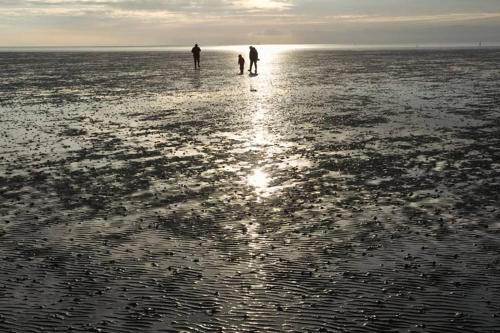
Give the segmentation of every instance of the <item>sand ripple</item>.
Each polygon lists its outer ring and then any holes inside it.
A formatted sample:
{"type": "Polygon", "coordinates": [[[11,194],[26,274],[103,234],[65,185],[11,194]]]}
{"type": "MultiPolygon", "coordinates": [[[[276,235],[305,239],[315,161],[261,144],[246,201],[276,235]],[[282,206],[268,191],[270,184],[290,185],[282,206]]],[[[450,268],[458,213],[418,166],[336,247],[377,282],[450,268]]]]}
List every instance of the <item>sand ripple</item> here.
{"type": "Polygon", "coordinates": [[[190,59],[179,53],[0,54],[0,61],[7,68],[0,84],[0,308],[0,332],[398,332],[500,332],[500,214],[500,83],[498,70],[500,54],[497,50],[456,51],[301,51],[266,60],[259,77],[237,77],[232,53],[207,53],[201,73],[192,73],[190,59]]]}

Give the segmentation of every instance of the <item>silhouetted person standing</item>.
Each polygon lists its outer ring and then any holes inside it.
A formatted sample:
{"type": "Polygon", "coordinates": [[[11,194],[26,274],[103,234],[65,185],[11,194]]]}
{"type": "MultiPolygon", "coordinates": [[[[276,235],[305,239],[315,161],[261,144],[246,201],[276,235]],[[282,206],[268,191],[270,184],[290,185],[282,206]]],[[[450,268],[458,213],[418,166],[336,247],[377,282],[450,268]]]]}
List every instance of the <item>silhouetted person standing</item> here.
{"type": "Polygon", "coordinates": [[[238,62],[240,69],[240,75],[243,75],[244,70],[245,60],[241,54],[238,57],[238,62]]]}
{"type": "Polygon", "coordinates": [[[191,52],[192,52],[194,60],[195,69],[200,68],[200,58],[201,50],[197,43],[194,47],[193,47],[191,52]]]}
{"type": "Polygon", "coordinates": [[[258,52],[256,48],[252,46],[250,46],[249,59],[250,57],[250,67],[249,71],[251,74],[252,70],[254,64],[255,66],[255,74],[257,74],[257,61],[259,61],[258,54],[258,52]]]}

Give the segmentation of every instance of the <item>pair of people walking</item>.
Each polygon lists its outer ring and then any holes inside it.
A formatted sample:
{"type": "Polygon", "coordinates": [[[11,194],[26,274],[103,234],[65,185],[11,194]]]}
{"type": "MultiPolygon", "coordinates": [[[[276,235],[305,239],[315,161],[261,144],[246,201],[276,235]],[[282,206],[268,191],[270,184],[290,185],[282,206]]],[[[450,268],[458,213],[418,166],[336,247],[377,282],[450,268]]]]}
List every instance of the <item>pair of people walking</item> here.
{"type": "MultiPolygon", "coordinates": [[[[257,75],[257,62],[260,60],[258,56],[258,52],[256,48],[252,46],[250,46],[249,58],[250,60],[250,67],[248,71],[252,74],[252,70],[255,66],[255,70],[254,75],[257,75]]],[[[195,69],[200,69],[200,65],[201,49],[198,45],[199,44],[195,44],[191,51],[193,55],[195,69]]],[[[241,54],[238,57],[238,63],[240,67],[240,75],[243,75],[244,70],[245,60],[241,54]]]]}

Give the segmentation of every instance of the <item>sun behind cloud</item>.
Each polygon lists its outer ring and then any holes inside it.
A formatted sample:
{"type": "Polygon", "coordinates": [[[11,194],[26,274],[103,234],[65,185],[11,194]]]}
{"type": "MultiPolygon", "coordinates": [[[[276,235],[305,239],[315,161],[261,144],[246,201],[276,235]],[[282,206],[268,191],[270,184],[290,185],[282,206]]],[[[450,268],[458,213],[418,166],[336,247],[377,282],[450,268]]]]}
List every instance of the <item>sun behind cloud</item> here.
{"type": "Polygon", "coordinates": [[[286,9],[294,5],[290,1],[268,0],[241,0],[236,2],[236,5],[239,5],[245,8],[254,9],[286,9]]]}
{"type": "Polygon", "coordinates": [[[155,0],[0,0],[0,46],[104,46],[117,45],[136,46],[159,45],[189,45],[195,40],[204,45],[265,44],[381,44],[468,43],[481,41],[500,42],[500,1],[482,0],[467,1],[445,0],[422,0],[418,1],[402,0],[155,0]]]}

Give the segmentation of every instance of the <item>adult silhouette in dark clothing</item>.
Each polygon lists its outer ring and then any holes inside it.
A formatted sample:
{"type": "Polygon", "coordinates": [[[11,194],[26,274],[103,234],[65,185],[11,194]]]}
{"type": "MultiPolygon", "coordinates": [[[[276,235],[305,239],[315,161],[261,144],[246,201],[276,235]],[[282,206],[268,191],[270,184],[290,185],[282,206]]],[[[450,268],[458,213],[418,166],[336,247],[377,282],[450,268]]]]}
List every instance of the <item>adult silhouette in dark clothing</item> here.
{"type": "Polygon", "coordinates": [[[250,67],[249,71],[251,74],[252,70],[254,64],[255,66],[255,74],[257,74],[257,61],[259,61],[258,54],[258,52],[256,48],[252,46],[250,46],[249,58],[250,60],[250,67]]]}
{"type": "Polygon", "coordinates": [[[197,43],[194,47],[193,47],[191,52],[192,52],[194,60],[194,63],[195,69],[200,68],[200,58],[201,50],[197,43]]]}

